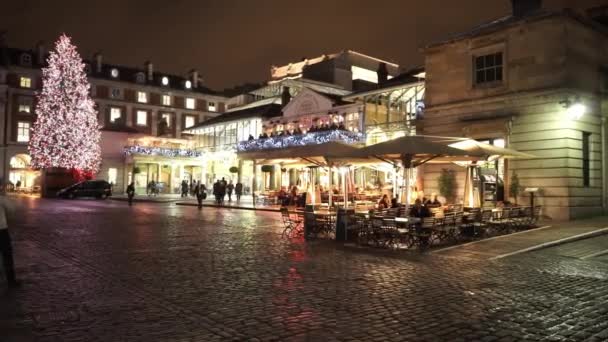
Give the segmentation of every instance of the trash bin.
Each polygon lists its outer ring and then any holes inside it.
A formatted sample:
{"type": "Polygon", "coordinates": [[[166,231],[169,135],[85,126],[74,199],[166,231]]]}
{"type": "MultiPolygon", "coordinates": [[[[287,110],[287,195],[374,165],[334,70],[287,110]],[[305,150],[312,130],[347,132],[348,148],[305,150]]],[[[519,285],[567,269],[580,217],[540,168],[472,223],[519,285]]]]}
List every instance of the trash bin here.
{"type": "Polygon", "coordinates": [[[335,242],[344,242],[349,241],[353,239],[353,235],[348,228],[349,224],[353,225],[354,221],[354,213],[355,215],[354,209],[350,208],[339,208],[337,213],[336,226],[336,233],[335,242]]]}

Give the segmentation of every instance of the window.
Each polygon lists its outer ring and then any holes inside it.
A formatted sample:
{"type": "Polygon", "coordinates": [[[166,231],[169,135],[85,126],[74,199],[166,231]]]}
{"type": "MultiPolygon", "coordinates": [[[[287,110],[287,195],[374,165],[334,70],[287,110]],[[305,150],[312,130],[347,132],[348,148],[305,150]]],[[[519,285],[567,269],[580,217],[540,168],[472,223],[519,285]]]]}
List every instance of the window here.
{"type": "Polygon", "coordinates": [[[110,110],[110,121],[111,123],[115,123],[122,118],[122,113],[121,109],[116,107],[112,107],[110,110]]]}
{"type": "Polygon", "coordinates": [[[162,105],[166,106],[170,106],[171,104],[171,96],[169,95],[162,95],[162,105]]]}
{"type": "Polygon", "coordinates": [[[193,98],[186,98],[185,105],[186,108],[189,109],[195,109],[195,99],[193,98]]]}
{"type": "Polygon", "coordinates": [[[25,88],[31,88],[32,86],[32,82],[31,78],[27,77],[20,77],[20,87],[25,88]]]}
{"type": "Polygon", "coordinates": [[[145,83],[145,74],[142,72],[140,72],[136,74],[136,82],[141,84],[145,83]]]}
{"type": "Polygon", "coordinates": [[[116,184],[117,174],[117,169],[115,168],[109,168],[108,171],[108,182],[112,184],[116,184]]]}
{"type": "Polygon", "coordinates": [[[112,98],[116,99],[121,98],[121,90],[118,88],[112,88],[110,93],[111,97],[112,98]]]}
{"type": "Polygon", "coordinates": [[[208,105],[208,111],[215,111],[213,112],[217,111],[216,105],[215,102],[209,102],[208,105]]]}
{"type": "Polygon", "coordinates": [[[167,127],[171,127],[171,114],[167,113],[165,113],[161,115],[161,119],[166,121],[167,125],[167,127]]]}
{"type": "Polygon", "coordinates": [[[186,117],[185,115],[185,127],[183,128],[188,128],[194,126],[195,124],[195,117],[191,115],[187,115],[186,117]]]}
{"type": "Polygon", "coordinates": [[[31,66],[32,64],[32,57],[31,55],[27,53],[23,53],[20,58],[20,64],[23,66],[31,66]]]}
{"type": "Polygon", "coordinates": [[[28,142],[30,138],[30,123],[28,122],[18,122],[17,131],[17,141],[20,142],[28,142]]]}
{"type": "Polygon", "coordinates": [[[590,187],[590,139],[591,133],[587,132],[582,132],[582,161],[583,183],[583,187],[590,187]]]}
{"type": "Polygon", "coordinates": [[[136,113],[136,124],[139,126],[147,126],[148,111],[139,110],[136,113]]]}
{"type": "Polygon", "coordinates": [[[475,84],[485,84],[489,83],[502,82],[503,78],[503,53],[501,52],[480,56],[474,57],[474,76],[475,84]]]}
{"type": "Polygon", "coordinates": [[[19,111],[19,113],[31,113],[31,106],[26,104],[20,104],[18,109],[19,111]]]}
{"type": "Polygon", "coordinates": [[[141,103],[147,103],[148,101],[148,96],[146,92],[137,92],[137,101],[141,103]]]}

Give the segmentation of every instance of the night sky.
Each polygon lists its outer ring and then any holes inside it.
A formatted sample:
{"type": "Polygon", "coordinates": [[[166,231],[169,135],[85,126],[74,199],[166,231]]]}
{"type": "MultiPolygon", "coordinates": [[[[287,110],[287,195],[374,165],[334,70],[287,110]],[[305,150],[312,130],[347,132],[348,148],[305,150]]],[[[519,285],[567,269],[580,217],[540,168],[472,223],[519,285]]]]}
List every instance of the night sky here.
{"type": "MultiPolygon", "coordinates": [[[[88,58],[96,51],[102,51],[106,62],[134,66],[143,65],[145,60],[151,60],[157,70],[184,75],[190,68],[198,68],[208,87],[220,89],[242,83],[268,80],[270,66],[283,64],[303,58],[350,49],[398,63],[404,67],[421,65],[423,61],[418,49],[425,44],[441,39],[451,33],[464,31],[475,25],[510,13],[510,1],[506,0],[313,0],[297,1],[275,0],[149,0],[63,1],[5,0],[0,8],[0,28],[8,31],[7,39],[10,46],[25,48],[33,47],[37,41],[44,40],[49,47],[62,31],[73,37],[83,57],[88,58]]],[[[552,9],[567,7],[582,9],[605,4],[608,0],[544,0],[544,7],[552,9]]]]}

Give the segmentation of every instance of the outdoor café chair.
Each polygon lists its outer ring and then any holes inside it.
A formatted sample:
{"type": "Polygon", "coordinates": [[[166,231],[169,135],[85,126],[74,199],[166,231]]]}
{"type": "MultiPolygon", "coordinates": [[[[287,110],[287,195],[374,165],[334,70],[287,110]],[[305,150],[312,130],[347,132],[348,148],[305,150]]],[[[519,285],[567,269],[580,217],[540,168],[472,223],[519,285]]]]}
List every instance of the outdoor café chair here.
{"type": "Polygon", "coordinates": [[[490,225],[490,221],[492,220],[492,216],[493,214],[491,209],[483,209],[478,217],[478,220],[473,221],[474,236],[484,236],[488,234],[488,229],[490,225]]]}
{"type": "Polygon", "coordinates": [[[415,244],[421,249],[427,248],[432,244],[433,240],[433,233],[437,230],[436,219],[432,217],[426,217],[421,219],[420,225],[416,227],[414,231],[412,232],[413,244],[415,244]]]}
{"type": "Polygon", "coordinates": [[[300,230],[301,226],[303,222],[296,218],[292,218],[287,207],[281,207],[280,212],[282,217],[284,228],[282,234],[283,237],[291,237],[297,234],[300,230]]]}

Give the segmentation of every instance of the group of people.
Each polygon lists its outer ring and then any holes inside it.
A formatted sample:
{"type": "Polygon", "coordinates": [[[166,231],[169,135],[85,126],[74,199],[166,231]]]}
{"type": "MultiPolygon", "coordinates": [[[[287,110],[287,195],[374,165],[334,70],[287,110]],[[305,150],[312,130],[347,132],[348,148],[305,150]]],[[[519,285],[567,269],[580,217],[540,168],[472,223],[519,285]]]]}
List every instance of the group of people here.
{"type": "Polygon", "coordinates": [[[228,201],[231,202],[233,192],[236,196],[236,200],[239,201],[242,195],[243,191],[243,184],[239,182],[235,184],[231,181],[227,182],[224,177],[220,180],[217,180],[213,185],[213,192],[215,199],[217,205],[223,205],[225,200],[226,194],[228,197],[228,201]]]}
{"type": "MultiPolygon", "coordinates": [[[[410,209],[410,216],[421,217],[430,217],[430,208],[440,207],[443,204],[438,200],[438,196],[436,194],[432,194],[430,200],[425,197],[416,199],[414,205],[410,209]],[[428,216],[423,216],[423,215],[428,212],[428,216]]],[[[387,194],[384,194],[378,202],[378,209],[382,209],[397,208],[401,206],[398,202],[396,198],[389,199],[387,194]]]]}
{"type": "Polygon", "coordinates": [[[206,192],[206,186],[199,181],[193,180],[192,179],[189,183],[187,180],[182,180],[180,188],[181,188],[181,197],[196,196],[203,188],[206,192]]]}
{"type": "Polygon", "coordinates": [[[148,196],[156,196],[159,194],[160,190],[160,185],[153,180],[151,180],[147,185],[146,192],[148,196]]]}
{"type": "MultiPolygon", "coordinates": [[[[343,123],[336,124],[336,123],[330,124],[326,123],[324,124],[316,125],[312,125],[308,131],[309,132],[329,131],[336,130],[347,130],[343,123]]],[[[294,128],[296,129],[290,130],[286,130],[278,132],[272,132],[269,134],[265,132],[259,135],[257,139],[264,139],[273,137],[277,137],[303,134],[302,130],[298,127],[294,128]]],[[[253,135],[249,135],[248,140],[250,141],[255,139],[253,135]]]]}

